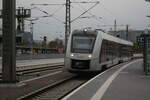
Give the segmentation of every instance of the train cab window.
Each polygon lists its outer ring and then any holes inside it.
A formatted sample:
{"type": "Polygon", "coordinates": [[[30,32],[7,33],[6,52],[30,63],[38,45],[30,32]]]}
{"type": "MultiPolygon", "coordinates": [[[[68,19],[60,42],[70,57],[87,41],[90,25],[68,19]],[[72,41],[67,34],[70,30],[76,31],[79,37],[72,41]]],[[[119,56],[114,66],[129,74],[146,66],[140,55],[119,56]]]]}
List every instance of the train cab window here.
{"type": "Polygon", "coordinates": [[[93,36],[73,36],[72,39],[72,45],[71,49],[72,47],[71,51],[74,53],[92,53],[95,41],[95,37],[93,36]]]}

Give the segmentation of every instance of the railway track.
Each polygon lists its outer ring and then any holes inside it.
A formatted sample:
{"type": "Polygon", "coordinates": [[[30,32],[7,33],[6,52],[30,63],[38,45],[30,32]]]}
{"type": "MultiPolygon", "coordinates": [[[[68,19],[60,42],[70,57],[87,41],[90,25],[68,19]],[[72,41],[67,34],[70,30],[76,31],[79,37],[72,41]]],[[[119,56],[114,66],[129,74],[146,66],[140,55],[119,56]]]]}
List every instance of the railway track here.
{"type": "MultiPolygon", "coordinates": [[[[72,74],[66,72],[61,69],[61,71],[57,72],[56,70],[55,73],[56,74],[50,73],[47,75],[40,77],[38,77],[33,80],[32,81],[32,77],[30,81],[30,78],[29,81],[27,80],[24,81],[26,87],[29,87],[26,89],[22,89],[22,91],[29,91],[24,94],[19,95],[13,98],[17,98],[14,100],[56,100],[60,99],[64,97],[71,92],[89,80],[96,75],[90,76],[86,76],[90,74],[88,74],[85,76],[78,75],[72,74]],[[32,88],[30,87],[27,86],[32,86],[32,88]],[[29,90],[30,89],[32,90],[29,90]]],[[[46,73],[45,72],[45,71],[58,69],[63,67],[63,64],[55,64],[53,65],[41,66],[41,67],[39,66],[35,68],[31,67],[24,69],[17,70],[17,75],[20,71],[21,73],[21,75],[28,75],[37,73],[42,72],[46,73]]],[[[121,64],[126,64],[124,63],[123,63],[121,64]]]]}
{"type": "MultiPolygon", "coordinates": [[[[63,97],[78,87],[84,83],[88,80],[90,79],[82,79],[78,77],[79,76],[73,74],[69,74],[63,71],[62,72],[62,67],[65,65],[62,63],[56,63],[58,64],[48,65],[49,64],[45,65],[32,66],[28,66],[24,67],[26,66],[19,68],[17,68],[17,76],[23,77],[24,76],[37,75],[41,73],[43,72],[44,73],[47,71],[60,69],[62,73],[59,74],[59,73],[53,76],[52,74],[52,77],[54,77],[49,79],[53,82],[47,85],[42,85],[44,86],[40,88],[30,92],[29,93],[18,98],[16,99],[19,100],[40,100],[44,98],[53,98],[53,100],[55,100],[59,99],[63,97]],[[60,75],[61,77],[61,78],[59,77],[60,75]],[[55,93],[55,94],[52,93],[56,92],[55,93]],[[65,74],[62,74],[63,73],[65,74]]],[[[31,78],[24,81],[25,80],[23,80],[25,83],[30,81],[27,81],[33,78],[31,78]]],[[[58,71],[54,71],[51,73],[56,72],[58,71]]],[[[44,76],[43,74],[42,78],[44,76]]],[[[39,78],[37,76],[35,77],[39,78]]],[[[48,77],[47,75],[46,77],[48,77]]],[[[22,81],[21,79],[20,81],[22,81]]]]}
{"type": "MultiPolygon", "coordinates": [[[[44,90],[38,92],[30,96],[23,99],[21,100],[60,100],[67,95],[80,86],[92,78],[98,74],[99,73],[91,75],[87,74],[90,76],[85,75],[83,76],[79,75],[71,78],[68,80],[61,82],[60,83],[55,85],[51,87],[49,87],[44,90]]],[[[106,70],[101,71],[104,72],[108,70],[106,70]]],[[[122,63],[123,65],[126,63],[122,63]]],[[[113,67],[113,66],[109,68],[109,69],[113,67]]]]}
{"type": "Polygon", "coordinates": [[[83,76],[72,75],[68,77],[67,77],[64,79],[59,80],[59,81],[49,85],[50,86],[45,86],[45,87],[34,92],[28,95],[18,99],[19,100],[59,100],[74,90],[86,82],[93,77],[95,76],[93,74],[91,77],[91,75],[87,77],[83,76]]]}
{"type": "MultiPolygon", "coordinates": [[[[16,74],[18,79],[20,79],[20,77],[25,76],[34,76],[32,75],[36,76],[40,76],[38,75],[43,72],[48,71],[59,69],[63,68],[64,64],[62,63],[56,63],[51,65],[47,64],[35,65],[29,66],[25,66],[17,67],[16,70],[16,74]]],[[[2,74],[0,71],[0,81],[2,78],[2,74]]]]}

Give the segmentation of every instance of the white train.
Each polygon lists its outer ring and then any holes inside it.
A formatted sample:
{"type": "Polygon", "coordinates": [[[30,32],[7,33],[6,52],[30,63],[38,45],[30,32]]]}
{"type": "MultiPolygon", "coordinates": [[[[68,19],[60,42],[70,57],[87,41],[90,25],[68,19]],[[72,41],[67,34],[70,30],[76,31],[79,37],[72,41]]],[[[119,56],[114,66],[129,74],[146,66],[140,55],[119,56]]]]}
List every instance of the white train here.
{"type": "Polygon", "coordinates": [[[107,68],[111,66],[122,62],[131,59],[132,55],[132,49],[133,43],[125,40],[120,39],[116,37],[110,35],[100,30],[92,30],[85,29],[81,30],[76,30],[71,33],[68,39],[68,42],[66,51],[65,64],[65,68],[70,72],[83,72],[100,71],[107,68]]]}

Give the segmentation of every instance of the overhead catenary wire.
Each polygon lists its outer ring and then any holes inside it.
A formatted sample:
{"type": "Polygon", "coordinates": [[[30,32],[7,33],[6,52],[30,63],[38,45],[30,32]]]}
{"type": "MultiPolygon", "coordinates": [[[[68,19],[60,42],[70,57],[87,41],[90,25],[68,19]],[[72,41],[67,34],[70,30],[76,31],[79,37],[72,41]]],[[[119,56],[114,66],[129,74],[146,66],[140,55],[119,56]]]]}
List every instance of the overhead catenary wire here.
{"type": "Polygon", "coordinates": [[[103,6],[102,8],[112,16],[116,19],[116,16],[109,10],[103,6]]]}
{"type": "Polygon", "coordinates": [[[97,3],[95,4],[91,7],[82,13],[77,17],[70,21],[73,22],[79,18],[83,15],[85,14],[99,4],[97,3]]]}
{"type": "Polygon", "coordinates": [[[91,3],[99,3],[99,1],[90,1],[92,2],[88,1],[81,1],[79,2],[75,1],[70,3],[84,3],[82,4],[91,3]]]}
{"type": "MultiPolygon", "coordinates": [[[[96,16],[92,14],[89,14],[92,16],[83,16],[79,17],[79,19],[84,18],[82,19],[87,18],[89,18],[87,19],[93,18],[100,23],[106,24],[104,21],[103,23],[100,19],[102,18],[99,18],[96,16]]],[[[76,24],[78,22],[79,24],[79,21],[76,21],[76,24]]],[[[81,10],[81,9],[80,8],[80,10],[81,10]]]]}
{"type": "Polygon", "coordinates": [[[105,5],[102,5],[102,7],[107,13],[113,17],[114,17],[113,21],[114,19],[121,20],[119,19],[123,20],[121,18],[116,16],[116,14],[113,14],[115,13],[111,11],[107,8],[103,6],[105,5]]]}
{"type": "MultiPolygon", "coordinates": [[[[77,4],[81,3],[85,3],[83,4],[88,3],[95,3],[95,5],[90,8],[86,11],[81,14],[80,16],[84,15],[86,13],[93,8],[98,4],[99,4],[99,1],[87,1],[89,2],[85,1],[83,1],[79,2],[75,1],[70,3],[79,3],[77,4]]],[[[66,22],[61,21],[61,20],[54,16],[52,15],[55,13],[51,14],[50,14],[45,11],[44,11],[37,7],[33,7],[36,8],[42,12],[48,15],[49,16],[47,16],[45,17],[53,17],[54,19],[60,22],[60,20],[63,24],[66,22]]],[[[31,6],[36,6],[34,5],[43,6],[48,6],[51,5],[49,6],[54,5],[52,6],[60,5],[64,5],[62,6],[66,5],[63,3],[61,4],[31,4],[31,6]]],[[[77,18],[74,19],[70,22],[76,21],[74,20],[78,19],[78,16],[77,18]]],[[[45,16],[43,16],[44,18],[45,16]]],[[[92,16],[93,16],[93,15],[92,14],[92,16]]]]}
{"type": "MultiPolygon", "coordinates": [[[[92,16],[90,17],[94,17],[93,18],[101,23],[106,24],[106,22],[102,22],[100,19],[103,17],[98,17],[95,15],[91,13],[91,11],[86,12],[90,15],[92,16]]],[[[85,11],[87,10],[80,4],[78,4],[80,7],[81,8],[85,11]]]]}
{"type": "Polygon", "coordinates": [[[64,8],[64,5],[55,10],[55,12],[54,12],[51,14],[50,14],[47,12],[37,7],[35,8],[37,9],[50,17],[52,17],[59,22],[62,22],[60,23],[64,24],[64,22],[56,17],[54,16],[58,11],[62,9],[63,6],[64,8]]]}
{"type": "MultiPolygon", "coordinates": [[[[102,5],[102,8],[112,16],[114,17],[115,20],[116,18],[116,17],[112,12],[102,5]]],[[[84,7],[81,7],[80,2],[78,5],[83,9],[85,10],[84,7]]],[[[89,14],[91,13],[89,12],[88,12],[89,14]]],[[[75,2],[76,2],[76,1],[75,0],[75,2]]],[[[118,18],[117,17],[117,19],[118,19],[118,18]]]]}
{"type": "Polygon", "coordinates": [[[65,3],[61,4],[31,4],[31,6],[36,6],[34,5],[43,6],[50,6],[48,5],[52,6],[65,5],[65,3]]]}
{"type": "MultiPolygon", "coordinates": [[[[84,3],[82,4],[91,3],[99,3],[99,1],[80,1],[82,2],[75,1],[70,2],[73,3],[77,3],[84,11],[80,16],[80,17],[78,17],[72,20],[72,22],[79,18],[88,18],[92,17],[96,20],[100,22],[106,24],[102,26],[107,26],[106,23],[101,21],[100,18],[93,14],[89,11],[86,11],[86,9],[79,4],[84,3]],[[81,16],[85,14],[86,13],[87,13],[91,15],[90,17],[86,16],[85,17],[81,17],[81,16]]],[[[60,22],[61,21],[64,25],[64,22],[57,18],[58,17],[52,16],[56,13],[50,14],[45,11],[42,11],[44,13],[48,15],[49,16],[40,16],[40,18],[51,17],[52,17],[56,20],[60,22]]],[[[35,6],[35,5],[42,6],[50,6],[48,5],[52,6],[50,5],[54,6],[58,5],[62,5],[62,8],[65,4],[64,3],[60,4],[55,4],[57,3],[53,4],[31,4],[31,6],[35,6]]],[[[109,13],[113,16],[113,15],[110,11],[109,13]]],[[[103,9],[107,10],[107,12],[109,11],[105,8],[103,9]]],[[[36,8],[38,7],[34,7],[36,8]]],[[[41,9],[39,10],[41,11],[41,9]]],[[[56,11],[57,13],[57,10],[56,11]]]]}
{"type": "MultiPolygon", "coordinates": [[[[94,18],[97,21],[104,24],[104,25],[106,25],[106,22],[99,19],[102,19],[102,17],[98,17],[96,15],[92,14],[92,12],[90,11],[87,12],[89,15],[92,15],[90,17],[86,16],[85,17],[80,17],[80,18],[90,18],[91,17],[91,18],[94,18]]],[[[77,3],[80,8],[80,9],[78,8],[81,11],[83,12],[83,11],[86,11],[87,9],[85,9],[81,4],[81,3],[77,3]]],[[[74,2],[78,2],[74,0],[74,2]]],[[[98,1],[97,1],[98,2],[98,1]]],[[[77,7],[76,8],[77,8],[77,7]]]]}
{"type": "MultiPolygon", "coordinates": [[[[107,26],[106,22],[102,22],[100,19],[100,18],[93,14],[89,11],[86,13],[90,14],[94,19],[95,17],[95,21],[96,20],[103,23],[104,24],[106,24],[102,26],[107,26]]],[[[116,20],[116,18],[112,12],[108,10],[104,7],[103,8],[104,10],[108,12],[109,12],[109,14],[115,18],[116,20]]],[[[79,7],[83,9],[85,12],[86,9],[79,3],[78,2],[79,7]]],[[[76,2],[75,0],[74,2],[76,2]]],[[[108,24],[108,26],[109,26],[109,25],[108,24]]]]}
{"type": "MultiPolygon", "coordinates": [[[[54,12],[50,14],[46,11],[45,11],[38,7],[34,5],[31,6],[32,11],[34,9],[40,11],[45,14],[47,15],[40,16],[30,17],[32,18],[28,19],[25,20],[38,19],[38,23],[39,21],[39,19],[44,18],[52,17],[53,18],[59,22],[62,22],[60,23],[64,24],[64,22],[56,17],[54,15],[64,7],[64,3],[63,5],[59,5],[61,6],[59,7],[53,11],[54,12]]],[[[48,22],[47,24],[49,24],[48,22]]],[[[41,23],[41,22],[40,21],[40,23],[41,23]]]]}
{"type": "MultiPolygon", "coordinates": [[[[115,25],[111,25],[107,24],[104,22],[105,25],[99,25],[97,26],[104,27],[111,27],[115,25]]],[[[90,12],[86,12],[91,15],[98,21],[100,21],[98,17],[95,15],[94,15],[89,11],[90,12]]],[[[83,10],[86,10],[82,5],[78,4],[83,10]]],[[[116,25],[119,26],[127,26],[125,25],[116,25]]],[[[109,13],[113,16],[114,16],[110,11],[109,13]]],[[[107,9],[105,8],[104,8],[105,10],[107,9]]]]}

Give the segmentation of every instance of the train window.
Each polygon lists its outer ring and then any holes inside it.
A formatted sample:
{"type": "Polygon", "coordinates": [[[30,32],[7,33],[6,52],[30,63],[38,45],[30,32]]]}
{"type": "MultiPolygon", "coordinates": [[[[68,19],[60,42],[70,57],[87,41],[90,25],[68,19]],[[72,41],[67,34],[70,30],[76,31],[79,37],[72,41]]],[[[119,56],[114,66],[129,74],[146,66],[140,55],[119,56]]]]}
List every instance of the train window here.
{"type": "Polygon", "coordinates": [[[72,50],[71,48],[72,52],[77,53],[92,53],[95,41],[95,37],[91,36],[90,37],[84,36],[73,36],[72,41],[72,50]]]}
{"type": "Polygon", "coordinates": [[[106,49],[107,45],[107,41],[103,40],[102,43],[102,44],[99,57],[99,61],[100,63],[106,61],[107,57],[106,59],[106,51],[107,47],[106,49]]]}
{"type": "Polygon", "coordinates": [[[119,50],[120,50],[120,44],[110,41],[106,40],[104,40],[102,41],[102,45],[101,49],[99,62],[101,63],[107,61],[107,59],[111,60],[117,58],[117,57],[121,57],[119,50]]]}

